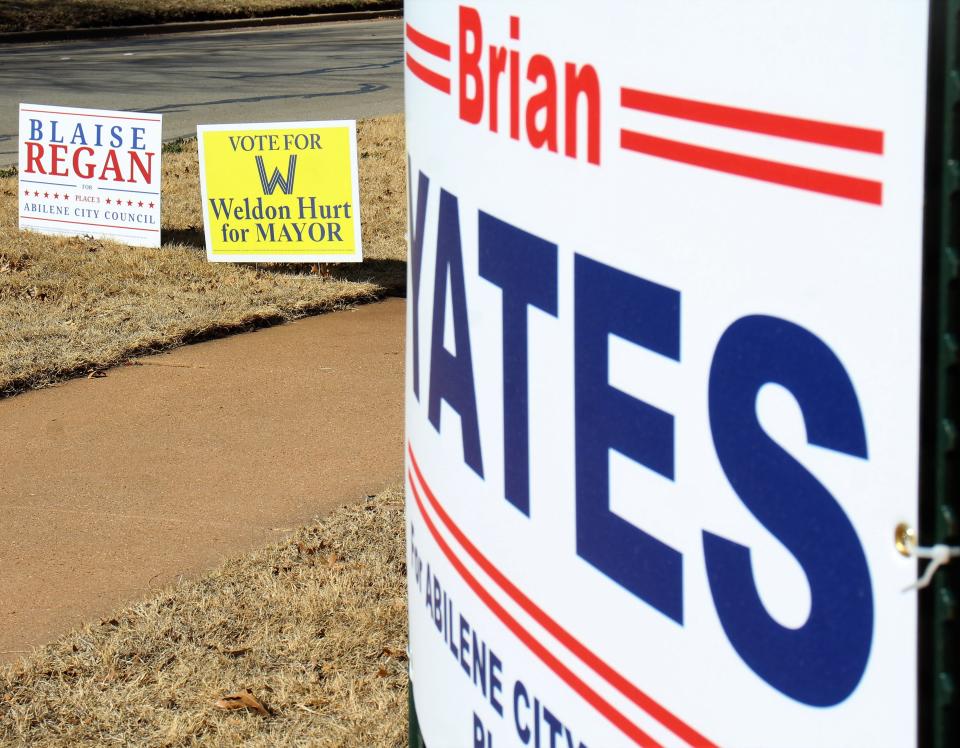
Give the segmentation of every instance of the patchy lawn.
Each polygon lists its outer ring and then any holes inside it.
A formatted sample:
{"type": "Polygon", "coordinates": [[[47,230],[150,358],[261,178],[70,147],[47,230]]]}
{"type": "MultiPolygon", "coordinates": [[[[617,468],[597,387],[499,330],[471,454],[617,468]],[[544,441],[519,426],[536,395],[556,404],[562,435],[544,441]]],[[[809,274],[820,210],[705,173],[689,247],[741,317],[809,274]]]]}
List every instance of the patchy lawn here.
{"type": "Polygon", "coordinates": [[[402,2],[394,0],[138,0],[134,3],[129,0],[6,0],[0,4],[0,32],[8,32],[87,28],[250,17],[269,15],[299,15],[313,13],[396,8],[402,6],[402,2]]]}
{"type": "Polygon", "coordinates": [[[402,115],[395,115],[358,122],[358,145],[365,261],[359,265],[333,265],[330,278],[310,273],[310,265],[207,263],[204,250],[196,144],[194,139],[176,144],[163,155],[162,246],[158,249],[132,247],[109,241],[56,237],[17,230],[17,176],[0,177],[0,360],[0,397],[114,365],[132,356],[165,349],[189,342],[368,301],[401,288],[405,281],[405,174],[402,115]]]}
{"type": "Polygon", "coordinates": [[[42,746],[110,745],[315,746],[400,747],[406,740],[406,570],[402,489],[398,486],[360,505],[345,507],[320,522],[296,531],[287,541],[227,562],[206,577],[174,586],[67,636],[15,664],[0,667],[0,744],[42,746]],[[219,699],[247,689],[265,713],[244,709],[228,711],[216,706],[219,699]]]}

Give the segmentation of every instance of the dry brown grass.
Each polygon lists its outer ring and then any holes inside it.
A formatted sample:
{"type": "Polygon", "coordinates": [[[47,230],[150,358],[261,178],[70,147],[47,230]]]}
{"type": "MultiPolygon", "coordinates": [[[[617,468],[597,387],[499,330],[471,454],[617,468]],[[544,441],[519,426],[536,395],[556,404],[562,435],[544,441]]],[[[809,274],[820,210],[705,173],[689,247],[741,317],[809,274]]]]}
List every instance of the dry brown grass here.
{"type": "Polygon", "coordinates": [[[368,10],[399,6],[397,0],[138,0],[134,3],[129,0],[6,0],[0,4],[0,32],[30,31],[54,29],[69,29],[247,17],[262,15],[293,15],[331,11],[368,10]]]}
{"type": "Polygon", "coordinates": [[[406,608],[403,491],[398,486],[359,506],[345,507],[321,522],[297,531],[289,540],[227,563],[204,578],[167,589],[97,624],[88,625],[18,663],[0,667],[0,744],[4,745],[283,746],[289,745],[381,747],[402,746],[406,728],[406,608]],[[247,687],[273,711],[269,718],[250,712],[223,712],[212,706],[220,696],[247,687]]]}
{"type": "Polygon", "coordinates": [[[164,153],[162,223],[164,244],[160,249],[137,248],[106,241],[55,237],[17,230],[17,177],[0,178],[0,353],[0,395],[13,393],[119,363],[134,354],[165,349],[190,341],[299,317],[382,296],[404,284],[405,176],[402,115],[359,122],[358,137],[365,260],[362,264],[333,266],[332,278],[310,275],[308,265],[206,263],[204,249],[195,140],[186,143],[181,153],[164,153]]]}

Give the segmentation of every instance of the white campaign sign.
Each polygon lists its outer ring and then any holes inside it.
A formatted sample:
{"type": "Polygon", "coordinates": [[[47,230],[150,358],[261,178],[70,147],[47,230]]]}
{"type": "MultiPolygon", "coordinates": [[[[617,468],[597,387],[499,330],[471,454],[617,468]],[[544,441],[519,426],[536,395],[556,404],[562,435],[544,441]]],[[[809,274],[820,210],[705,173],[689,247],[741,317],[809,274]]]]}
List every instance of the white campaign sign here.
{"type": "Polygon", "coordinates": [[[916,743],[916,596],[903,591],[916,577],[916,564],[896,554],[892,533],[899,522],[917,523],[921,271],[927,4],[910,0],[656,2],[539,3],[474,2],[464,5],[412,0],[406,4],[406,105],[410,190],[410,266],[407,362],[408,526],[411,676],[426,745],[603,748],[623,745],[906,746],[916,743]]]}
{"type": "Polygon", "coordinates": [[[162,116],[158,114],[24,104],[19,109],[19,228],[45,233],[72,236],[84,235],[112,239],[126,244],[151,247],[160,247],[161,137],[162,116]]]}

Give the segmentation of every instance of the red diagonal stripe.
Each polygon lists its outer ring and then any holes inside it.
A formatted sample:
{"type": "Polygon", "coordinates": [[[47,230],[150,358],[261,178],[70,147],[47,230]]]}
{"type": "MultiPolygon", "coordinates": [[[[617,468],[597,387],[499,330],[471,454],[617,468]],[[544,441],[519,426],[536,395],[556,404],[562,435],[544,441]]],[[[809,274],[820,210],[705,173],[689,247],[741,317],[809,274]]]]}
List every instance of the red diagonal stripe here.
{"type": "Polygon", "coordinates": [[[60,219],[47,218],[38,216],[25,216],[21,215],[20,218],[24,220],[37,220],[90,226],[142,231],[151,232],[158,232],[159,229],[142,228],[129,226],[104,224],[80,221],[76,221],[60,219]]]}
{"type": "Polygon", "coordinates": [[[405,23],[406,36],[411,42],[425,51],[444,60],[449,61],[451,57],[451,46],[439,40],[429,36],[417,30],[408,23],[405,23]]]}
{"type": "Polygon", "coordinates": [[[884,135],[882,131],[801,118],[686,99],[623,87],[621,91],[621,105],[627,108],[724,127],[876,154],[882,154],[884,147],[884,135]]]}
{"type": "Polygon", "coordinates": [[[509,630],[551,670],[587,702],[638,745],[660,748],[660,744],[606,701],[561,662],[500,605],[468,570],[439,533],[426,511],[409,470],[408,477],[419,512],[434,539],[444,554],[471,589],[509,630]]]}
{"type": "Polygon", "coordinates": [[[630,130],[621,129],[621,147],[628,150],[717,171],[805,190],[877,205],[882,204],[882,186],[880,182],[802,167],[703,147],[648,135],[630,130]]]}
{"type": "Polygon", "coordinates": [[[413,74],[424,82],[446,94],[450,94],[450,79],[435,72],[427,68],[418,62],[408,53],[406,55],[406,62],[407,66],[413,74]]]}
{"type": "Polygon", "coordinates": [[[689,744],[716,748],[713,743],[666,709],[638,688],[573,636],[513,584],[472,542],[453,521],[439,502],[422,474],[411,446],[408,442],[408,452],[412,466],[431,506],[445,526],[467,553],[494,582],[529,615],[572,653],[636,705],[689,744]]]}

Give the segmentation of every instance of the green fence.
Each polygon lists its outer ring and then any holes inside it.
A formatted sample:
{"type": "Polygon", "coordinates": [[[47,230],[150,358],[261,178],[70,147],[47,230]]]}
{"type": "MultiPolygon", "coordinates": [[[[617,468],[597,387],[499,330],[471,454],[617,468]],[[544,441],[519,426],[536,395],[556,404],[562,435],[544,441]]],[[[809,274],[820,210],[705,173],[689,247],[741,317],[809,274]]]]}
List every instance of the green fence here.
{"type": "Polygon", "coordinates": [[[411,683],[408,690],[408,719],[409,723],[408,736],[408,748],[425,748],[424,740],[420,731],[414,698],[413,684],[411,683]]]}
{"type": "MultiPolygon", "coordinates": [[[[932,0],[929,64],[927,166],[925,220],[924,354],[923,411],[921,465],[921,544],[958,544],[958,470],[957,431],[960,426],[957,369],[960,311],[957,280],[960,273],[960,77],[958,27],[960,0],[932,0]]],[[[919,591],[920,619],[920,744],[945,748],[960,744],[956,690],[958,670],[957,624],[957,599],[958,569],[956,563],[938,570],[929,589],[919,591]]]]}

